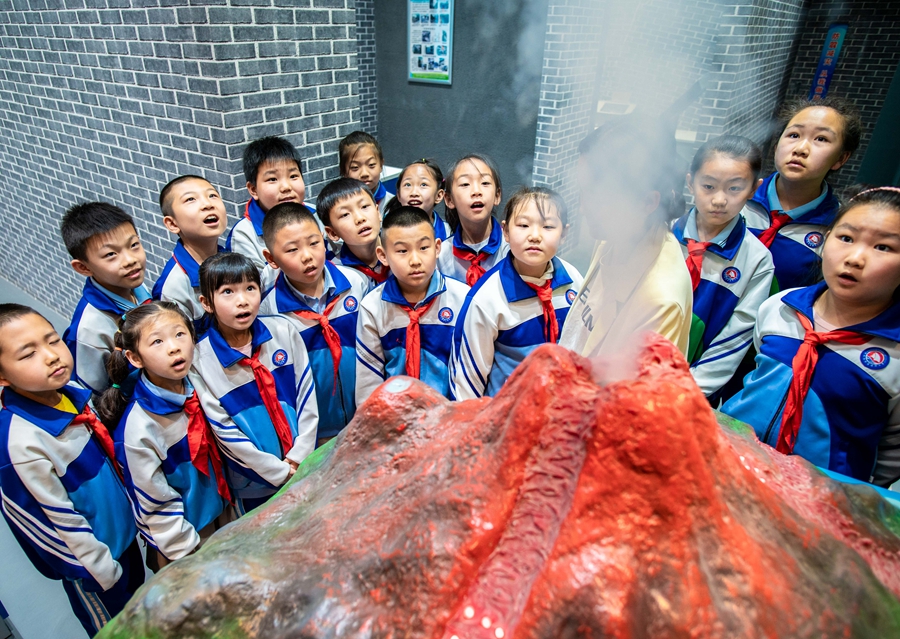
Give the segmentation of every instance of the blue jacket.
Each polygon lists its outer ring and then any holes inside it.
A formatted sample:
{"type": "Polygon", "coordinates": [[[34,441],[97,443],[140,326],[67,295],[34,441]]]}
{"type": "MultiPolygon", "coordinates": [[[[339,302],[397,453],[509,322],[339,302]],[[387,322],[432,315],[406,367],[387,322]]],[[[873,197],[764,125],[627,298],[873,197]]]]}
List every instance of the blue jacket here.
{"type": "MultiPolygon", "coordinates": [[[[187,250],[179,238],[174,248],[172,256],[166,264],[159,278],[152,289],[152,296],[154,300],[170,301],[176,303],[186,315],[193,321],[196,333],[200,335],[209,327],[210,323],[208,316],[199,301],[200,284],[199,279],[199,265],[187,250]]],[[[219,252],[225,251],[224,247],[218,246],[219,252]]]]}

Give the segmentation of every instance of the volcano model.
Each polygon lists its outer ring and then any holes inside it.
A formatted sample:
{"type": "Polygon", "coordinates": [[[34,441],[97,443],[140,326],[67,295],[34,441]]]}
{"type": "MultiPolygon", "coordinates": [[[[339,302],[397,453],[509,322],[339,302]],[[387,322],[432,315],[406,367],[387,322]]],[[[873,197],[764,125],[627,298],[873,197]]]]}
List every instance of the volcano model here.
{"type": "Polygon", "coordinates": [[[738,424],[720,426],[673,345],[655,337],[635,359],[630,380],[598,384],[602,367],[556,346],[539,347],[519,368],[496,398],[451,404],[420,382],[396,377],[376,391],[337,440],[305,461],[290,485],[264,507],[216,534],[199,553],[175,562],[146,584],[101,637],[414,638],[432,639],[610,637],[728,637],[900,637],[900,514],[870,487],[834,482],[804,461],[761,446],[748,428],[738,424]]]}

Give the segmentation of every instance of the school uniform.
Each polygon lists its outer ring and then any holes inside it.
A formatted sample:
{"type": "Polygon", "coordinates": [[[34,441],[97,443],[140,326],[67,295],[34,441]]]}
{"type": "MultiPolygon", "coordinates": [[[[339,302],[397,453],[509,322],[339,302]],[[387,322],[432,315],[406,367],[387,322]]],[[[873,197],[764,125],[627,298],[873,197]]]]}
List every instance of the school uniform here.
{"type": "Polygon", "coordinates": [[[113,463],[81,414],[86,408],[91,392],[68,384],[60,391],[64,398],[62,405],[49,407],[22,396],[10,388],[5,388],[0,416],[0,496],[3,513],[15,537],[36,568],[47,578],[61,580],[74,611],[90,636],[120,611],[143,580],[143,565],[135,538],[137,533],[128,498],[113,463]]]}
{"type": "Polygon", "coordinates": [[[391,199],[395,194],[388,191],[384,185],[383,182],[379,181],[378,187],[374,193],[373,196],[379,211],[381,217],[384,217],[385,210],[391,199]]]}
{"type": "MultiPolygon", "coordinates": [[[[721,389],[731,378],[750,347],[759,306],[769,295],[774,269],[771,255],[765,247],[747,228],[744,219],[738,214],[710,243],[696,259],[702,259],[693,294],[691,335],[688,358],[694,378],[701,390],[709,397],[721,389]]],[[[674,222],[673,233],[680,244],[684,258],[690,262],[689,246],[699,241],[695,208],[674,222]]]]}
{"type": "MultiPolygon", "coordinates": [[[[443,244],[447,239],[452,237],[452,232],[448,223],[435,212],[432,212],[433,219],[433,227],[435,235],[435,239],[441,240],[443,244]]],[[[449,250],[449,247],[445,250],[449,250]]]]}
{"type": "Polygon", "coordinates": [[[775,266],[774,291],[810,285],[819,279],[821,272],[821,252],[825,232],[837,213],[840,203],[828,184],[823,182],[822,193],[813,201],[789,211],[784,211],[777,194],[776,183],[777,172],[766,178],[745,206],[742,212],[751,231],[765,243],[772,254],[775,266]]]}
{"type": "Polygon", "coordinates": [[[273,378],[276,397],[269,399],[280,407],[290,431],[283,442],[246,355],[230,346],[214,324],[197,344],[193,365],[189,376],[225,458],[226,473],[239,514],[264,502],[287,480],[289,471],[285,456],[298,464],[314,449],[318,414],[312,374],[306,349],[295,328],[283,317],[258,317],[251,326],[251,355],[273,378]]]}
{"type": "Polygon", "coordinates": [[[114,337],[118,329],[118,322],[125,312],[151,300],[150,291],[143,285],[133,290],[136,302],[123,298],[109,291],[100,285],[92,278],[86,278],[81,299],[76,307],[71,323],[63,335],[63,340],[71,352],[75,361],[74,372],[76,381],[98,394],[107,389],[110,385],[106,369],[106,363],[110,354],[115,349],[114,337]]]}
{"type": "Polygon", "coordinates": [[[300,294],[281,274],[261,305],[260,314],[279,315],[287,318],[302,338],[308,352],[314,378],[319,418],[318,437],[333,437],[348,424],[355,412],[357,318],[360,302],[368,291],[369,281],[355,270],[335,265],[326,261],[323,273],[324,281],[323,298],[318,300],[300,294]],[[329,345],[322,322],[311,315],[322,314],[328,307],[332,307],[326,314],[332,342],[335,335],[340,341],[340,354],[337,377],[334,362],[335,358],[329,345]]]}
{"type": "Polygon", "coordinates": [[[368,294],[360,305],[356,344],[356,403],[361,405],[386,378],[398,375],[410,375],[416,377],[443,395],[449,397],[449,361],[454,328],[469,289],[465,284],[444,276],[435,269],[423,300],[413,305],[408,302],[401,291],[397,280],[393,275],[383,284],[368,294]],[[418,346],[412,344],[413,352],[409,352],[411,333],[411,317],[415,317],[414,326],[418,326],[418,346]]]}
{"type": "Polygon", "coordinates": [[[452,242],[448,241],[442,245],[441,251],[438,257],[438,268],[444,275],[472,286],[488,271],[501,262],[509,251],[509,245],[503,237],[501,226],[496,219],[492,217],[489,237],[483,244],[472,246],[466,245],[462,238],[462,226],[458,226],[452,237],[452,242]]]}
{"type": "MultiPolygon", "coordinates": [[[[183,242],[179,239],[174,247],[172,256],[166,264],[160,277],[155,284],[152,290],[152,298],[156,300],[175,302],[187,316],[193,321],[196,333],[200,335],[207,329],[210,323],[208,315],[200,303],[199,298],[200,292],[199,269],[200,265],[187,250],[184,246],[183,242]]],[[[224,247],[218,246],[218,252],[224,252],[224,247]]]]}
{"type": "Polygon", "coordinates": [[[387,280],[390,273],[389,267],[379,262],[373,268],[362,261],[345,245],[342,245],[338,254],[332,261],[333,264],[347,268],[353,269],[366,278],[367,282],[366,292],[371,291],[380,284],[387,280]]]}
{"type": "MultiPolygon", "coordinates": [[[[855,342],[828,341],[816,347],[818,357],[805,398],[799,403],[788,395],[795,373],[792,366],[807,334],[803,321],[814,327],[813,303],[828,287],[823,281],[818,285],[782,292],[767,300],[760,309],[753,341],[757,350],[756,369],[745,378],[743,389],[723,406],[723,412],[752,426],[761,441],[784,452],[792,452],[825,469],[887,487],[900,477],[900,313],[900,304],[896,303],[873,319],[847,328],[855,342]],[[795,432],[790,423],[783,425],[782,420],[786,410],[789,418],[801,416],[795,432]],[[801,407],[802,415],[790,407],[792,403],[801,407]]],[[[798,381],[803,378],[802,362],[798,362],[798,381]]]]}
{"type": "MultiPolygon", "coordinates": [[[[192,459],[189,432],[190,417],[184,406],[194,395],[194,388],[185,379],[185,394],[180,394],[157,387],[142,374],[114,435],[116,458],[123,470],[123,479],[132,501],[134,516],[140,532],[150,545],[171,561],[191,553],[200,543],[199,531],[211,523],[222,513],[228,493],[224,483],[224,470],[218,450],[205,450],[197,459],[206,472],[201,472],[192,459]],[[217,479],[221,479],[222,486],[217,485],[217,479]]],[[[194,430],[195,448],[205,441],[207,447],[217,447],[201,412],[202,430],[194,430]]]]}
{"type": "Polygon", "coordinates": [[[453,352],[450,367],[450,396],[458,400],[495,395],[518,365],[538,346],[549,341],[556,342],[565,323],[570,307],[583,283],[582,277],[573,266],[556,257],[551,260],[552,271],[546,273],[542,280],[549,278],[557,330],[554,340],[548,338],[551,328],[545,318],[544,308],[538,294],[514,268],[513,256],[510,254],[473,286],[466,298],[454,331],[453,352]]]}

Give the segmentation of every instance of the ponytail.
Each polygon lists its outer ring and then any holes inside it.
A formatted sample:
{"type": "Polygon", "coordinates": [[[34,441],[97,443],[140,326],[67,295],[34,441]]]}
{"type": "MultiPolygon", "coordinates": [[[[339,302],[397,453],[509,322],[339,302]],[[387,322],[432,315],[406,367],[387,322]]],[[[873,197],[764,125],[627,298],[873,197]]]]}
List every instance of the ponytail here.
{"type": "Polygon", "coordinates": [[[119,321],[119,328],[114,337],[115,348],[108,359],[106,367],[111,386],[101,394],[100,398],[95,407],[98,416],[111,432],[116,428],[128,404],[130,398],[121,388],[131,372],[131,366],[124,352],[124,337],[121,331],[125,318],[119,321]]]}

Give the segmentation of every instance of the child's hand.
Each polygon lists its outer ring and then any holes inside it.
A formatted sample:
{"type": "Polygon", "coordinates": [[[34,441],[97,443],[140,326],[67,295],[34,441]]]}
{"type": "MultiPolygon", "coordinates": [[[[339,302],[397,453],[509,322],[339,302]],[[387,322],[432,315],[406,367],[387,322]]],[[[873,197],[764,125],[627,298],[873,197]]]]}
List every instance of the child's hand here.
{"type": "Polygon", "coordinates": [[[285,458],[284,462],[285,460],[289,464],[290,468],[288,478],[292,477],[298,468],[299,464],[291,459],[285,458]]]}

